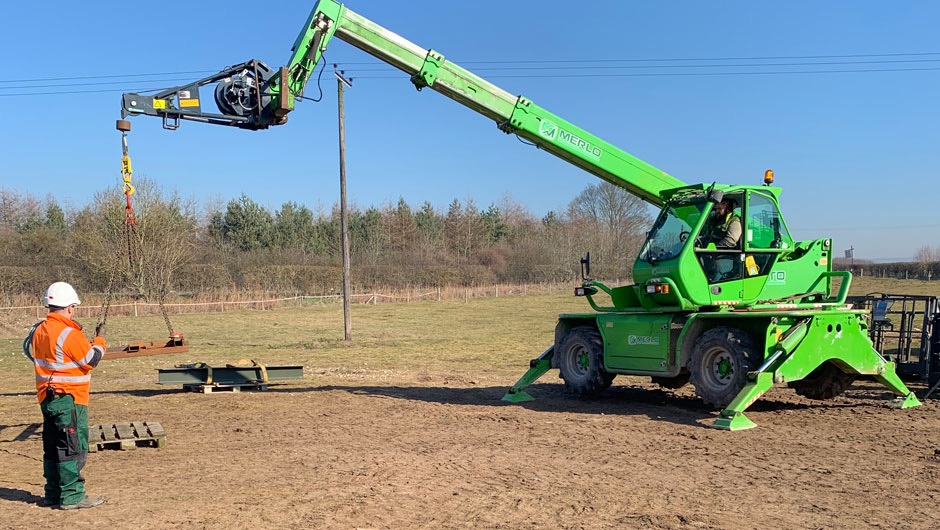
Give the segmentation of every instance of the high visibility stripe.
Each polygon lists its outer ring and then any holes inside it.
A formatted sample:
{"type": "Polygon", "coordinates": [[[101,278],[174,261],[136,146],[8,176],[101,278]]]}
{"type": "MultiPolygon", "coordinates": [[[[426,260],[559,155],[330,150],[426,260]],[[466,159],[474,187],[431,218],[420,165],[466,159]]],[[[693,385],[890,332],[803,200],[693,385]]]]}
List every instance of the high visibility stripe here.
{"type": "Polygon", "coordinates": [[[63,346],[66,339],[69,334],[73,329],[70,327],[65,327],[60,334],[56,342],[56,361],[59,363],[64,363],[64,351],[63,346]]]}
{"type": "Polygon", "coordinates": [[[80,367],[82,366],[89,365],[92,360],[97,352],[100,351],[103,356],[103,352],[99,345],[93,345],[82,360],[76,362],[76,365],[80,367]]]}
{"type": "Polygon", "coordinates": [[[35,379],[39,382],[49,382],[53,383],[57,382],[66,383],[81,383],[90,382],[91,374],[80,376],[71,376],[53,375],[44,377],[37,375],[35,379]]]}
{"type": "Polygon", "coordinates": [[[74,363],[63,363],[51,362],[43,360],[35,357],[34,362],[38,367],[54,370],[64,370],[72,368],[78,366],[74,363]]]}
{"type": "Polygon", "coordinates": [[[51,362],[38,358],[34,358],[34,363],[38,366],[53,370],[67,370],[75,368],[81,369],[83,367],[89,365],[97,353],[104,355],[103,349],[99,346],[95,344],[88,352],[84,358],[78,361],[62,362],[51,362]]]}

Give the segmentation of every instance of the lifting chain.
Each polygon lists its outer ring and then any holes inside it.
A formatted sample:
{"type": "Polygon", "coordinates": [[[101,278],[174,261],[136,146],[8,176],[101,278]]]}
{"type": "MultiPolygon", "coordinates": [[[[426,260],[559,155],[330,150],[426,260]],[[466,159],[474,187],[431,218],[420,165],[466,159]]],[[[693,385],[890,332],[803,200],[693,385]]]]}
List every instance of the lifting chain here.
{"type": "MultiPolygon", "coordinates": [[[[132,182],[132,166],[127,143],[127,134],[130,130],[130,122],[126,120],[117,120],[116,127],[122,134],[122,187],[125,197],[125,217],[122,232],[121,254],[110,269],[107,291],[100,324],[105,324],[108,316],[110,306],[114,296],[114,284],[121,266],[126,264],[128,271],[134,271],[137,267],[138,256],[134,251],[137,245],[136,219],[130,197],[136,192],[132,182]]],[[[160,288],[158,296],[158,304],[169,334],[171,338],[175,337],[174,331],[164,304],[166,293],[166,289],[160,288]]]]}
{"type": "Polygon", "coordinates": [[[175,334],[166,309],[164,303],[166,293],[164,289],[161,289],[158,298],[158,303],[166,326],[168,331],[169,337],[176,338],[176,334],[175,334]]]}

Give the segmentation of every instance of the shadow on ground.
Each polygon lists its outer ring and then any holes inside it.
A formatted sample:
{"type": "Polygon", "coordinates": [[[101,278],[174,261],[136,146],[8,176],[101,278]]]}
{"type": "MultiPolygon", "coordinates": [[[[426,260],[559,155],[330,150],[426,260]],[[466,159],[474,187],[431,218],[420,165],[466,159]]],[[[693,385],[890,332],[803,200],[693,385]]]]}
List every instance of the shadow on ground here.
{"type": "Polygon", "coordinates": [[[19,502],[27,504],[39,504],[43,501],[43,497],[35,495],[27,491],[13,488],[0,487],[0,499],[15,502],[19,502]]]}
{"type": "MultiPolygon", "coordinates": [[[[630,387],[613,387],[597,396],[581,398],[568,395],[559,385],[545,384],[534,384],[526,390],[537,400],[517,403],[508,403],[500,400],[507,390],[505,386],[472,388],[452,387],[424,387],[333,385],[318,387],[303,387],[287,386],[271,387],[267,392],[323,392],[342,391],[354,394],[455,405],[490,406],[519,406],[538,412],[563,412],[579,414],[626,415],[644,415],[656,421],[664,421],[678,424],[699,426],[716,417],[716,413],[695,396],[676,394],[667,390],[630,387]]],[[[817,408],[851,408],[870,404],[825,403],[811,404],[774,400],[765,398],[752,405],[748,412],[768,412],[817,408]]]]}

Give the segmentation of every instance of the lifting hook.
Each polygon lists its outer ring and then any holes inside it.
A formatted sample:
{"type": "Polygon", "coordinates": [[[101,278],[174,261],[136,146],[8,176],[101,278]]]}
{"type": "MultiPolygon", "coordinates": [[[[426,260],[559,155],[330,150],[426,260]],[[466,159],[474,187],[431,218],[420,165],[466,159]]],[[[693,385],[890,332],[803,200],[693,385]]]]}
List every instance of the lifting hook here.
{"type": "Polygon", "coordinates": [[[122,168],[123,190],[126,198],[125,215],[125,224],[130,225],[135,225],[136,221],[131,203],[131,196],[135,191],[134,187],[131,182],[132,180],[132,169],[131,160],[128,153],[127,138],[127,134],[131,128],[130,120],[117,120],[116,125],[117,130],[121,131],[122,137],[122,148],[123,152],[122,161],[122,168]]]}

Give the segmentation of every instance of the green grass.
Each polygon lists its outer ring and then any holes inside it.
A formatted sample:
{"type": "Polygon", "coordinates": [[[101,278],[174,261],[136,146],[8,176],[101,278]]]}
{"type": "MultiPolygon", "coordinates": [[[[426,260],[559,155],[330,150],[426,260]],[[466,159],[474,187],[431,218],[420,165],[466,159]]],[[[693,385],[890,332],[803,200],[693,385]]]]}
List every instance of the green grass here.
{"type": "MultiPolygon", "coordinates": [[[[218,365],[252,358],[267,364],[303,364],[308,370],[338,374],[391,371],[454,376],[471,380],[492,374],[509,386],[528,368],[528,361],[537,356],[553,342],[553,332],[558,312],[588,310],[586,302],[566,292],[562,293],[478,299],[465,303],[461,301],[429,301],[398,304],[356,305],[351,308],[353,341],[344,342],[342,305],[331,305],[271,310],[245,310],[171,316],[174,329],[183,333],[191,345],[188,353],[113,360],[113,369],[131,378],[179,363],[202,362],[218,365]]],[[[126,343],[133,340],[156,341],[168,336],[162,317],[114,317],[109,320],[106,334],[110,345],[126,343]]],[[[21,339],[10,338],[0,341],[0,386],[8,376],[27,377],[30,366],[19,352],[21,339]]]]}
{"type": "MultiPolygon", "coordinates": [[[[213,313],[170,315],[175,329],[183,333],[191,345],[188,353],[110,361],[112,376],[136,380],[153,375],[156,368],[170,367],[177,363],[202,362],[217,365],[250,358],[268,364],[303,364],[310,371],[338,374],[358,373],[409,372],[415,377],[450,377],[471,380],[488,379],[510,385],[527,369],[529,360],[537,356],[553,342],[553,332],[558,313],[590,311],[586,301],[565,292],[455,301],[426,301],[396,304],[356,305],[351,307],[353,341],[343,341],[343,315],[341,304],[270,310],[244,310],[213,313]]],[[[162,317],[113,317],[108,321],[107,336],[111,345],[137,340],[163,340],[167,335],[162,317]]],[[[876,292],[940,295],[940,282],[855,277],[850,294],[876,292]]],[[[19,329],[0,339],[0,387],[29,376],[31,368],[20,353],[19,329]]],[[[93,319],[84,319],[85,326],[93,326],[93,319]]]]}
{"type": "Polygon", "coordinates": [[[850,290],[850,295],[863,295],[875,292],[880,293],[936,296],[940,296],[940,281],[905,280],[889,278],[881,278],[853,276],[852,284],[850,290]]]}

